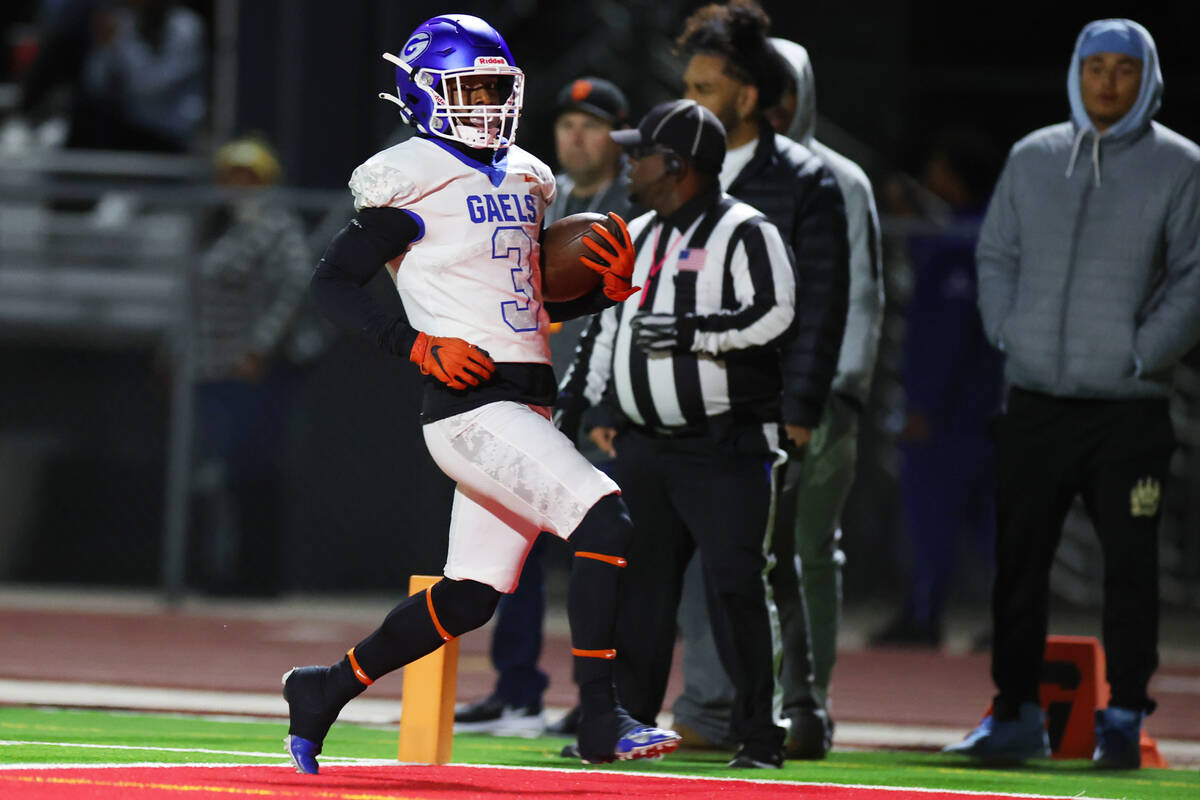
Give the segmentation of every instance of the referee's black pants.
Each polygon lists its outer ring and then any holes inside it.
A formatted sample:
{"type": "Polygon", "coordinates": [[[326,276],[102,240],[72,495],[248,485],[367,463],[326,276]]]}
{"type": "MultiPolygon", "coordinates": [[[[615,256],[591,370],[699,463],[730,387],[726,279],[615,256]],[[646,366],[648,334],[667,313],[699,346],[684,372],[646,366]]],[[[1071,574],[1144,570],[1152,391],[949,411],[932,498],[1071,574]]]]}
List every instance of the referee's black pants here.
{"type": "Polygon", "coordinates": [[[773,488],[774,457],[758,424],[685,438],[662,438],[631,428],[615,440],[614,474],[629,508],[636,533],[625,572],[617,635],[616,682],[621,702],[636,719],[652,724],[663,703],[672,660],[683,573],[694,551],[698,551],[705,577],[707,605],[720,658],[736,690],[731,717],[731,736],[750,753],[768,755],[781,751],[785,730],[776,724],[773,711],[776,679],[772,622],[765,585],[767,535],[773,488]]]}
{"type": "Polygon", "coordinates": [[[1081,496],[1098,535],[1104,555],[1104,600],[1102,630],[1113,706],[1152,711],[1155,705],[1147,695],[1147,684],[1158,663],[1158,521],[1174,438],[1165,399],[1110,400],[1061,398],[1013,388],[1006,413],[995,422],[997,462],[997,509],[996,576],[993,591],[994,633],[992,675],[998,690],[995,707],[998,719],[1015,717],[1020,702],[1038,702],[1038,688],[1047,631],[1050,573],[1065,518],[1076,494],[1081,496]]]}

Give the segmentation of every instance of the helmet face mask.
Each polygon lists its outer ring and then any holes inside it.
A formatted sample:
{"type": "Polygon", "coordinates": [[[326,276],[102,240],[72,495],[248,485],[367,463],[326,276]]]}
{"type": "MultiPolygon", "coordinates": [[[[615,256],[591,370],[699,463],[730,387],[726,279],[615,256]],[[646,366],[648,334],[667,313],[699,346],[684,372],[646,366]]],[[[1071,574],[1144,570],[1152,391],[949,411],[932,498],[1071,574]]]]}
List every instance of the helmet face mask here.
{"type": "Polygon", "coordinates": [[[515,141],[524,92],[524,74],[512,62],[512,56],[501,36],[482,19],[466,15],[446,15],[430,19],[417,29],[406,43],[399,57],[385,53],[384,58],[396,65],[397,95],[379,95],[399,106],[404,119],[423,133],[477,148],[498,149],[512,145],[515,141]],[[473,103],[472,99],[479,88],[493,88],[491,102],[473,103]]]}
{"type": "Polygon", "coordinates": [[[523,101],[524,77],[521,71],[515,67],[493,65],[475,68],[446,70],[422,69],[417,75],[416,84],[432,97],[433,111],[428,127],[430,132],[442,138],[460,142],[471,147],[496,149],[514,143],[523,101]],[[490,76],[500,102],[489,104],[472,104],[469,99],[475,87],[490,76]]]}

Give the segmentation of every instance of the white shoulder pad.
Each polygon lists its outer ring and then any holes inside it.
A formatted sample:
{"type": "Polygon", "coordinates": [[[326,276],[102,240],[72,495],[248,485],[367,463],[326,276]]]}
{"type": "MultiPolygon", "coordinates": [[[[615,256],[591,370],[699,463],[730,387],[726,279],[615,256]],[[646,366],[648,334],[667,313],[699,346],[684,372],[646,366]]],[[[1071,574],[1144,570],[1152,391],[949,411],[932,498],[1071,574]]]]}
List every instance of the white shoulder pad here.
{"type": "Polygon", "coordinates": [[[373,157],[355,169],[348,184],[354,196],[355,209],[360,210],[365,207],[403,207],[413,200],[417,192],[414,182],[399,169],[373,157]]]}

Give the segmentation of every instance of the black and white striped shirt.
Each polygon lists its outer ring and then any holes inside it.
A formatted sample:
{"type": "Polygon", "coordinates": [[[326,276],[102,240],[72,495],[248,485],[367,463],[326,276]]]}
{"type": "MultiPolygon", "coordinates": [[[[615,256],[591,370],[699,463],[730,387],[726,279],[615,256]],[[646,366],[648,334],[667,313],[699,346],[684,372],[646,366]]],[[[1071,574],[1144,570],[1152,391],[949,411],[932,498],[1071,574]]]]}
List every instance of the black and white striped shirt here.
{"type": "Polygon", "coordinates": [[[703,425],[708,418],[735,410],[765,423],[778,421],[781,386],[777,344],[789,332],[794,312],[795,289],[793,257],[774,226],[752,207],[715,191],[698,196],[665,219],[649,212],[628,224],[637,254],[632,282],[644,291],[603,312],[581,340],[575,363],[563,382],[564,393],[582,392],[593,407],[606,400],[614,404],[633,424],[654,430],[703,425]],[[633,346],[629,321],[639,312],[697,315],[698,328],[691,351],[646,353],[633,346]]]}
{"type": "Polygon", "coordinates": [[[234,222],[203,255],[194,274],[195,334],[191,342],[195,354],[197,375],[201,380],[218,380],[234,377],[236,366],[252,351],[265,358],[283,357],[299,365],[320,354],[326,338],[319,324],[304,311],[312,268],[312,258],[301,220],[293,212],[263,200],[244,203],[234,209],[234,222]]]}

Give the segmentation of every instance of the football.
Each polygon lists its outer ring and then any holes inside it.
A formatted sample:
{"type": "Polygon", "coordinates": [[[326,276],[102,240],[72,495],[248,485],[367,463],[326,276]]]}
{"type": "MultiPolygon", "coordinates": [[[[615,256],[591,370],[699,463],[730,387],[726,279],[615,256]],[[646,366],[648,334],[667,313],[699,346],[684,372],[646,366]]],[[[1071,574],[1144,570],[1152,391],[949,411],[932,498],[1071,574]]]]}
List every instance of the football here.
{"type": "MultiPolygon", "coordinates": [[[[601,282],[601,275],[580,262],[581,255],[598,261],[596,256],[582,241],[585,234],[590,233],[592,222],[599,222],[620,238],[618,227],[609,217],[597,213],[585,212],[565,217],[551,224],[545,231],[541,251],[542,293],[543,300],[549,302],[562,302],[574,300],[592,291],[601,282]]],[[[607,248],[605,243],[593,234],[593,238],[607,248]]]]}

